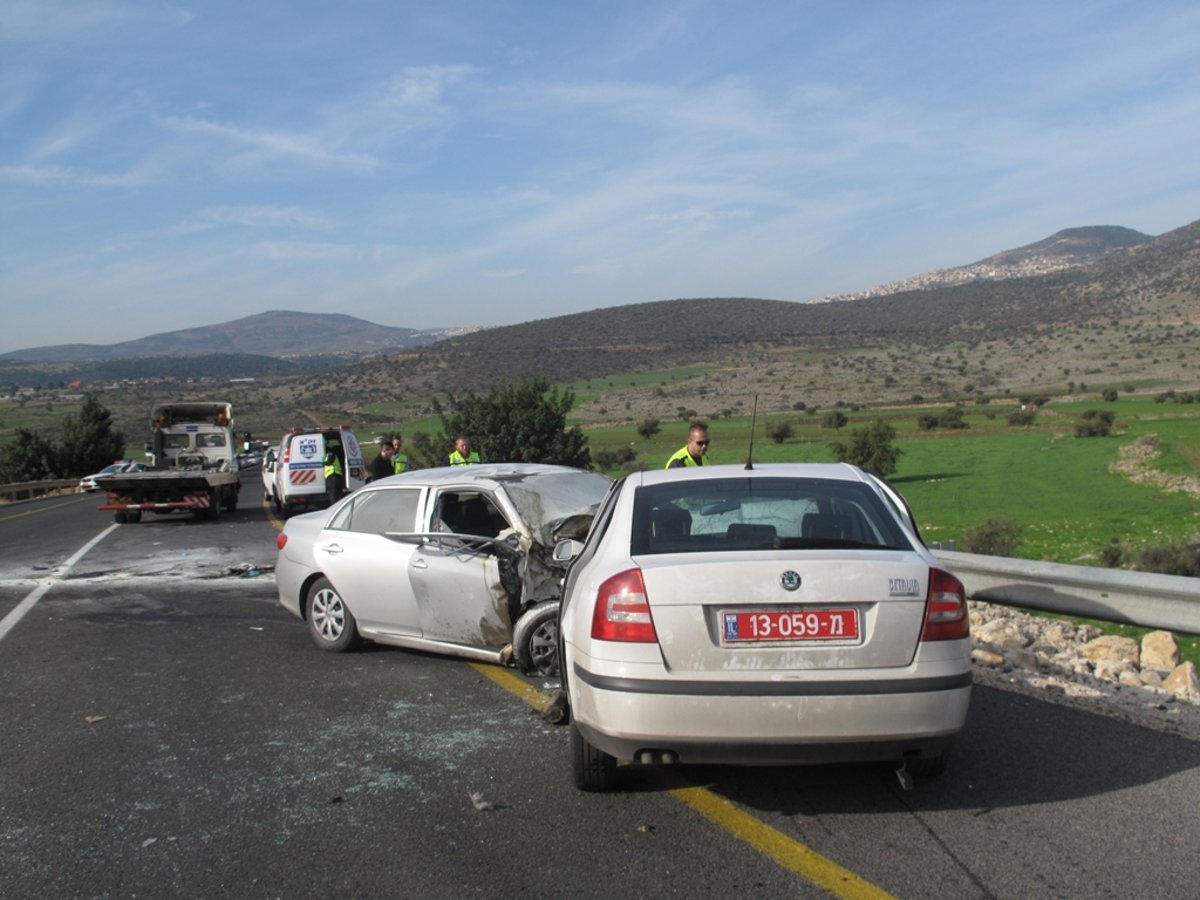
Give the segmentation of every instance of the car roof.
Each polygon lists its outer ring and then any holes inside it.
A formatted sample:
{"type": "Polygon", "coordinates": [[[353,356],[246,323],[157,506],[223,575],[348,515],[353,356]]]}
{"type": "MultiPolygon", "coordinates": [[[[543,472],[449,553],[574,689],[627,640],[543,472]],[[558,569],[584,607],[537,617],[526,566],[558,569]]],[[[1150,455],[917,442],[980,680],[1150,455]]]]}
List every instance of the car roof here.
{"type": "Polygon", "coordinates": [[[757,463],[749,470],[744,464],[710,465],[648,470],[631,474],[628,479],[639,485],[651,485],[682,480],[701,480],[715,478],[730,478],[781,477],[852,481],[860,482],[870,480],[870,476],[860,468],[846,463],[757,463]]]}
{"type": "Polygon", "coordinates": [[[374,481],[368,487],[379,485],[399,485],[439,487],[453,485],[473,484],[486,489],[494,488],[503,483],[538,475],[562,473],[589,474],[597,475],[601,474],[587,470],[564,466],[533,463],[487,463],[461,466],[444,466],[435,468],[414,470],[374,481]]]}

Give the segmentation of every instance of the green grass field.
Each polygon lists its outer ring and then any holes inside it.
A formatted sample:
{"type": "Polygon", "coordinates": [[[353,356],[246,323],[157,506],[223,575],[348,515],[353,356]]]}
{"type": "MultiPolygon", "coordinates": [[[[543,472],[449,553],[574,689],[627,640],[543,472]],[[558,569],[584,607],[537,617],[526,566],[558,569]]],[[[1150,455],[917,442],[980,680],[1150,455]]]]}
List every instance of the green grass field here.
{"type": "MultiPolygon", "coordinates": [[[[891,479],[911,503],[927,541],[959,541],[967,529],[990,519],[1013,520],[1024,527],[1018,556],[1059,562],[1092,563],[1101,549],[1115,539],[1135,548],[1185,539],[1200,533],[1200,497],[1138,482],[1109,470],[1120,458],[1120,448],[1149,435],[1157,435],[1160,456],[1151,465],[1158,472],[1196,476],[1200,471],[1195,462],[1200,453],[1200,406],[1123,400],[1115,404],[1086,403],[1054,404],[1040,413],[1031,428],[1007,425],[1008,406],[964,406],[967,429],[922,431],[916,426],[923,407],[847,412],[850,423],[839,431],[820,427],[821,414],[778,416],[758,420],[753,452],[756,463],[833,461],[830,442],[848,439],[850,431],[876,418],[885,418],[897,431],[896,445],[903,453],[891,479]],[[1072,430],[1081,413],[1092,408],[1109,408],[1118,414],[1114,435],[1101,438],[1075,438],[1072,430]],[[793,436],[780,445],[765,436],[770,425],[786,419],[794,428],[793,436]]],[[[634,425],[586,428],[592,453],[632,446],[639,466],[658,467],[686,441],[686,423],[670,420],[650,441],[639,436],[634,425]]],[[[710,421],[711,463],[744,463],[749,449],[749,417],[710,421]]]]}

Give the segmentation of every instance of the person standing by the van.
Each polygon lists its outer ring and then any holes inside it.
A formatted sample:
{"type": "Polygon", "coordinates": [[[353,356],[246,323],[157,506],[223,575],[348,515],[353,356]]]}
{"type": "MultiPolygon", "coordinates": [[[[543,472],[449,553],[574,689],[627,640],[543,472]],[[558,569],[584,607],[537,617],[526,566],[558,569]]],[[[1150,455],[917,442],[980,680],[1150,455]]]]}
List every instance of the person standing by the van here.
{"type": "Polygon", "coordinates": [[[391,444],[392,446],[392,453],[391,462],[393,469],[393,474],[400,474],[409,470],[410,466],[408,456],[402,449],[402,435],[398,432],[392,436],[391,444]]]}
{"type": "Polygon", "coordinates": [[[379,455],[372,462],[369,469],[370,480],[373,481],[396,474],[393,464],[393,445],[389,442],[381,445],[379,455]]]}
{"type": "Polygon", "coordinates": [[[326,452],[323,460],[326,491],[330,506],[342,498],[345,492],[345,484],[344,467],[339,446],[329,441],[326,445],[326,452]]]}

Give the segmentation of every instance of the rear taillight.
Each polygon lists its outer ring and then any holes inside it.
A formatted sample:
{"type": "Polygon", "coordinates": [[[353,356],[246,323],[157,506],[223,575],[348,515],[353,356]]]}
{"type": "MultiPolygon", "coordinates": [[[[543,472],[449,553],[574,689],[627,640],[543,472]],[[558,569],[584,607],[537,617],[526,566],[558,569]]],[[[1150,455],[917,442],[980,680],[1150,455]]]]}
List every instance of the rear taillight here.
{"type": "Polygon", "coordinates": [[[921,636],[921,641],[932,641],[964,639],[969,637],[969,623],[964,586],[956,577],[941,569],[931,568],[924,626],[921,636]]]}
{"type": "Polygon", "coordinates": [[[277,535],[276,542],[277,550],[282,551],[288,540],[287,534],[281,532],[277,535]]]}
{"type": "Polygon", "coordinates": [[[626,642],[656,642],[657,638],[640,569],[635,568],[617,574],[604,581],[599,589],[594,611],[591,637],[600,640],[626,642]]]}

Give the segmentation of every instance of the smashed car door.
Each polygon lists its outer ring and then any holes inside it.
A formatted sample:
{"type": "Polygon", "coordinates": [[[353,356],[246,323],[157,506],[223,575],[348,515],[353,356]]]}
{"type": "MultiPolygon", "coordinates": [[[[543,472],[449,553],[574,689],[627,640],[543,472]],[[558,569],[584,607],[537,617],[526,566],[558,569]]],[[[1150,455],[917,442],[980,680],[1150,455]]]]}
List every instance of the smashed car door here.
{"type": "Polygon", "coordinates": [[[410,577],[416,597],[423,635],[427,639],[479,646],[502,647],[510,641],[512,624],[510,597],[504,586],[501,571],[501,558],[513,552],[502,539],[507,523],[494,503],[484,493],[465,491],[445,492],[435,503],[434,531],[417,550],[410,563],[410,577]]]}

